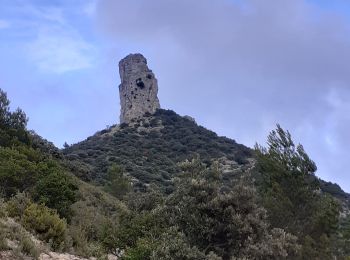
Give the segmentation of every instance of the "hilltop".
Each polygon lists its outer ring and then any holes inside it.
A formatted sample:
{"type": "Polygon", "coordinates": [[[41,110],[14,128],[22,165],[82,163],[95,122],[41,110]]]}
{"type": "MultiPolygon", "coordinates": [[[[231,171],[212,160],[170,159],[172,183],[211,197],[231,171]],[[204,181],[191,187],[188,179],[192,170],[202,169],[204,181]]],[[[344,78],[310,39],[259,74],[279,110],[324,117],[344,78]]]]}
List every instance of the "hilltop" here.
{"type": "Polygon", "coordinates": [[[209,130],[196,124],[193,120],[177,115],[174,111],[158,109],[154,115],[148,113],[142,118],[128,124],[115,125],[99,132],[83,141],[70,146],[62,151],[69,161],[84,164],[88,170],[79,177],[100,182],[106,175],[108,168],[114,163],[122,166],[133,179],[136,185],[148,184],[152,183],[160,185],[163,189],[172,188],[172,179],[179,170],[178,163],[200,156],[201,160],[209,165],[214,161],[218,160],[226,170],[225,173],[227,177],[237,172],[241,173],[252,166],[253,158],[252,150],[243,145],[237,143],[233,140],[225,137],[221,137],[209,130]]]}

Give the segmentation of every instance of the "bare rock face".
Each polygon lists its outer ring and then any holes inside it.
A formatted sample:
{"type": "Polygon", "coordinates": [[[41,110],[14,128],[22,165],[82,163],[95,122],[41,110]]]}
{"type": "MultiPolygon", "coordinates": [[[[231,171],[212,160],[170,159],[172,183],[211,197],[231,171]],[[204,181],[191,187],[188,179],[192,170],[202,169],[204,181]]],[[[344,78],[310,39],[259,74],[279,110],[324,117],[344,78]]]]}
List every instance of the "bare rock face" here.
{"type": "Polygon", "coordinates": [[[130,54],[119,62],[119,68],[121,83],[119,87],[120,101],[121,106],[120,123],[129,123],[131,120],[143,117],[146,112],[153,114],[156,110],[160,108],[158,97],[157,98],[158,88],[157,80],[152,72],[148,67],[146,58],[140,54],[130,54]]]}

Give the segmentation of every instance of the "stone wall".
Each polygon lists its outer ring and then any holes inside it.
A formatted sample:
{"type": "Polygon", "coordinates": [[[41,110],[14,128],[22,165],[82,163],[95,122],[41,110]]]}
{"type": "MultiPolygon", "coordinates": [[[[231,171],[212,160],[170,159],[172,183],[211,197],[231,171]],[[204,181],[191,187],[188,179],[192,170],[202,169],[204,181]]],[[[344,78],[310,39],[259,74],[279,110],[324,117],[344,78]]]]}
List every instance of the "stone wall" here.
{"type": "Polygon", "coordinates": [[[121,81],[119,88],[121,110],[120,119],[120,123],[129,123],[132,119],[141,118],[147,112],[153,114],[160,106],[157,95],[158,91],[158,84],[154,74],[148,67],[146,58],[140,54],[130,54],[119,62],[119,70],[121,81]]]}

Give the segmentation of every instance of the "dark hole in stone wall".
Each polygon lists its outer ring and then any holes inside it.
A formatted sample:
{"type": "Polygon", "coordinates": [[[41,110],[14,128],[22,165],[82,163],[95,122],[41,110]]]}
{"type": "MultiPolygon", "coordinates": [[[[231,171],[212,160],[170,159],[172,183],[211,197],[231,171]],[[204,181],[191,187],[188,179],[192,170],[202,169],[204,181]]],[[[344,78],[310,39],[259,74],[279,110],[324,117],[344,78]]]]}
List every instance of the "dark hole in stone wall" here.
{"type": "Polygon", "coordinates": [[[136,84],[139,88],[143,89],[145,87],[144,83],[141,78],[139,78],[136,80],[136,84]]]}

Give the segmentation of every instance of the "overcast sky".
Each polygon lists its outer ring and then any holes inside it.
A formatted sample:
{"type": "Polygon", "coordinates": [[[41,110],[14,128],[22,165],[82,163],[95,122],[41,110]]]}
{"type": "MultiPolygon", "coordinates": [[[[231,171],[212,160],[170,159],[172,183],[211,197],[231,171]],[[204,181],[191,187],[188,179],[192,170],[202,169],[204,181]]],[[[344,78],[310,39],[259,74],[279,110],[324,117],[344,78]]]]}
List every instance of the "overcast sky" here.
{"type": "Polygon", "coordinates": [[[180,114],[193,116],[199,124],[251,147],[257,142],[265,144],[267,134],[278,123],[290,131],[296,142],[301,142],[319,168],[317,175],[326,180],[339,183],[343,189],[350,192],[349,166],[350,126],[350,1],[343,0],[121,0],[0,0],[0,87],[8,92],[13,108],[19,106],[25,110],[30,119],[28,127],[60,147],[65,141],[71,144],[80,141],[109,125],[117,123],[119,119],[118,71],[117,62],[129,53],[142,52],[159,81],[159,98],[163,108],[172,109],[180,114]]]}

